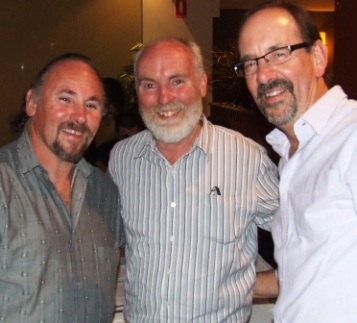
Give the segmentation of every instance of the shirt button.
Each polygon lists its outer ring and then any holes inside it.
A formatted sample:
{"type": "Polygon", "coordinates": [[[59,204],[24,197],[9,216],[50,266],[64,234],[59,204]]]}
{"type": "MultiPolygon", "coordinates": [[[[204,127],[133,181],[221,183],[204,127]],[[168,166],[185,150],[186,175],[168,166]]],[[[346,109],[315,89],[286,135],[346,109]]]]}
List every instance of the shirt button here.
{"type": "Polygon", "coordinates": [[[170,239],[171,242],[174,241],[174,236],[171,236],[170,239]]]}
{"type": "Polygon", "coordinates": [[[177,207],[176,206],[176,202],[171,202],[170,206],[173,208],[177,207]]]}

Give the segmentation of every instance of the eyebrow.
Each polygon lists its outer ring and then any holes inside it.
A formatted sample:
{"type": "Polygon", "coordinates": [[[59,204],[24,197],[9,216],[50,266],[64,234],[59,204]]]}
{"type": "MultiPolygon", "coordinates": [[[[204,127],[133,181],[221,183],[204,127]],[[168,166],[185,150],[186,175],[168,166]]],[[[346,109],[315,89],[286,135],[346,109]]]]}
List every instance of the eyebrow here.
{"type": "Polygon", "coordinates": [[[147,77],[140,77],[138,81],[139,81],[139,85],[140,84],[143,82],[154,82],[155,84],[155,80],[151,78],[147,77]]]}
{"type": "MultiPolygon", "coordinates": [[[[67,94],[73,96],[77,96],[77,93],[75,91],[68,89],[67,90],[66,88],[61,90],[57,93],[60,95],[63,94],[67,94]]],[[[87,100],[86,98],[86,101],[95,101],[99,103],[101,103],[101,101],[99,97],[95,95],[92,95],[94,96],[90,96],[87,100]]]]}
{"type": "Polygon", "coordinates": [[[169,80],[178,79],[176,78],[181,78],[185,79],[185,80],[189,78],[190,77],[186,74],[175,74],[171,76],[170,75],[169,80]]]}
{"type": "Polygon", "coordinates": [[[98,101],[96,102],[101,103],[100,97],[99,99],[97,96],[92,96],[88,98],[87,101],[98,101]]]}
{"type": "Polygon", "coordinates": [[[62,89],[58,91],[58,94],[63,94],[76,95],[76,92],[72,90],[68,89],[64,88],[66,89],[62,89]]]}
{"type": "MultiPolygon", "coordinates": [[[[177,78],[182,78],[187,79],[188,77],[188,75],[186,74],[174,74],[168,77],[169,82],[170,81],[177,78]]],[[[144,77],[146,76],[139,78],[139,83],[138,81],[139,86],[142,82],[151,82],[156,83],[158,82],[154,79],[149,77],[144,77]]]]}

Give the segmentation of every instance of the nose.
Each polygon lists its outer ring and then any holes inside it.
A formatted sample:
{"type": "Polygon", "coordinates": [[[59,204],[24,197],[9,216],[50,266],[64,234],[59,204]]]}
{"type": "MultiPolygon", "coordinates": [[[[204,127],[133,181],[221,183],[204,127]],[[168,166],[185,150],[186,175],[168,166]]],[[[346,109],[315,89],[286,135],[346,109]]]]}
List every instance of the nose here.
{"type": "Polygon", "coordinates": [[[80,124],[84,124],[85,123],[87,118],[86,111],[86,106],[83,104],[77,103],[79,104],[74,104],[71,113],[71,121],[73,121],[80,124]]]}
{"type": "Polygon", "coordinates": [[[170,102],[171,102],[172,98],[172,94],[170,90],[170,89],[165,86],[160,87],[159,96],[158,100],[161,105],[164,105],[170,102]]]}
{"type": "Polygon", "coordinates": [[[258,64],[257,67],[256,76],[258,84],[259,83],[267,83],[272,79],[276,78],[276,71],[274,68],[274,66],[269,65],[266,61],[265,59],[261,59],[256,63],[258,64]]]}

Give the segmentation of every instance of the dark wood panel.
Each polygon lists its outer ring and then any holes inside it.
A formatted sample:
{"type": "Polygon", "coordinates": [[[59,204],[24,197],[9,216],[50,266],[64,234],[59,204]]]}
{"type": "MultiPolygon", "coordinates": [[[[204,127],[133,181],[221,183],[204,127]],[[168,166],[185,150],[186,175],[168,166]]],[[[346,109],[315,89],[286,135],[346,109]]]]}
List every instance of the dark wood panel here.
{"type": "Polygon", "coordinates": [[[244,109],[232,108],[226,105],[222,105],[217,103],[218,104],[211,104],[211,112],[210,119],[214,124],[218,124],[237,131],[250,138],[262,145],[268,152],[269,157],[276,163],[278,162],[279,158],[277,154],[273,151],[270,145],[266,142],[265,138],[268,133],[274,128],[271,124],[267,122],[264,116],[258,111],[253,110],[253,111],[246,110],[244,109]]]}
{"type": "Polygon", "coordinates": [[[335,42],[334,65],[334,79],[335,83],[340,84],[343,88],[350,98],[357,99],[357,47],[355,44],[357,28],[355,21],[357,10],[357,0],[335,0],[335,42]]]}

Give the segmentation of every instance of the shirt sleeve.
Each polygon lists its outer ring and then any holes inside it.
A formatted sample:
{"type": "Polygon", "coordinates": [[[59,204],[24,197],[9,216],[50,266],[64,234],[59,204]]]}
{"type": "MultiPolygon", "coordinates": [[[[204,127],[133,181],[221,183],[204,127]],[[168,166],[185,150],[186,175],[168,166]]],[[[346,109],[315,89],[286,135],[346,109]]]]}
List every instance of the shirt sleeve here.
{"type": "Polygon", "coordinates": [[[351,160],[350,166],[347,172],[346,173],[346,180],[351,192],[352,199],[354,210],[357,217],[357,156],[357,146],[353,151],[354,156],[352,162],[351,160]]]}
{"type": "Polygon", "coordinates": [[[278,175],[278,171],[276,166],[270,159],[267,155],[264,149],[262,148],[261,160],[257,179],[256,186],[258,202],[258,215],[255,219],[257,225],[263,229],[270,230],[270,227],[273,216],[278,208],[279,206],[279,191],[278,187],[279,183],[278,175]]]}

